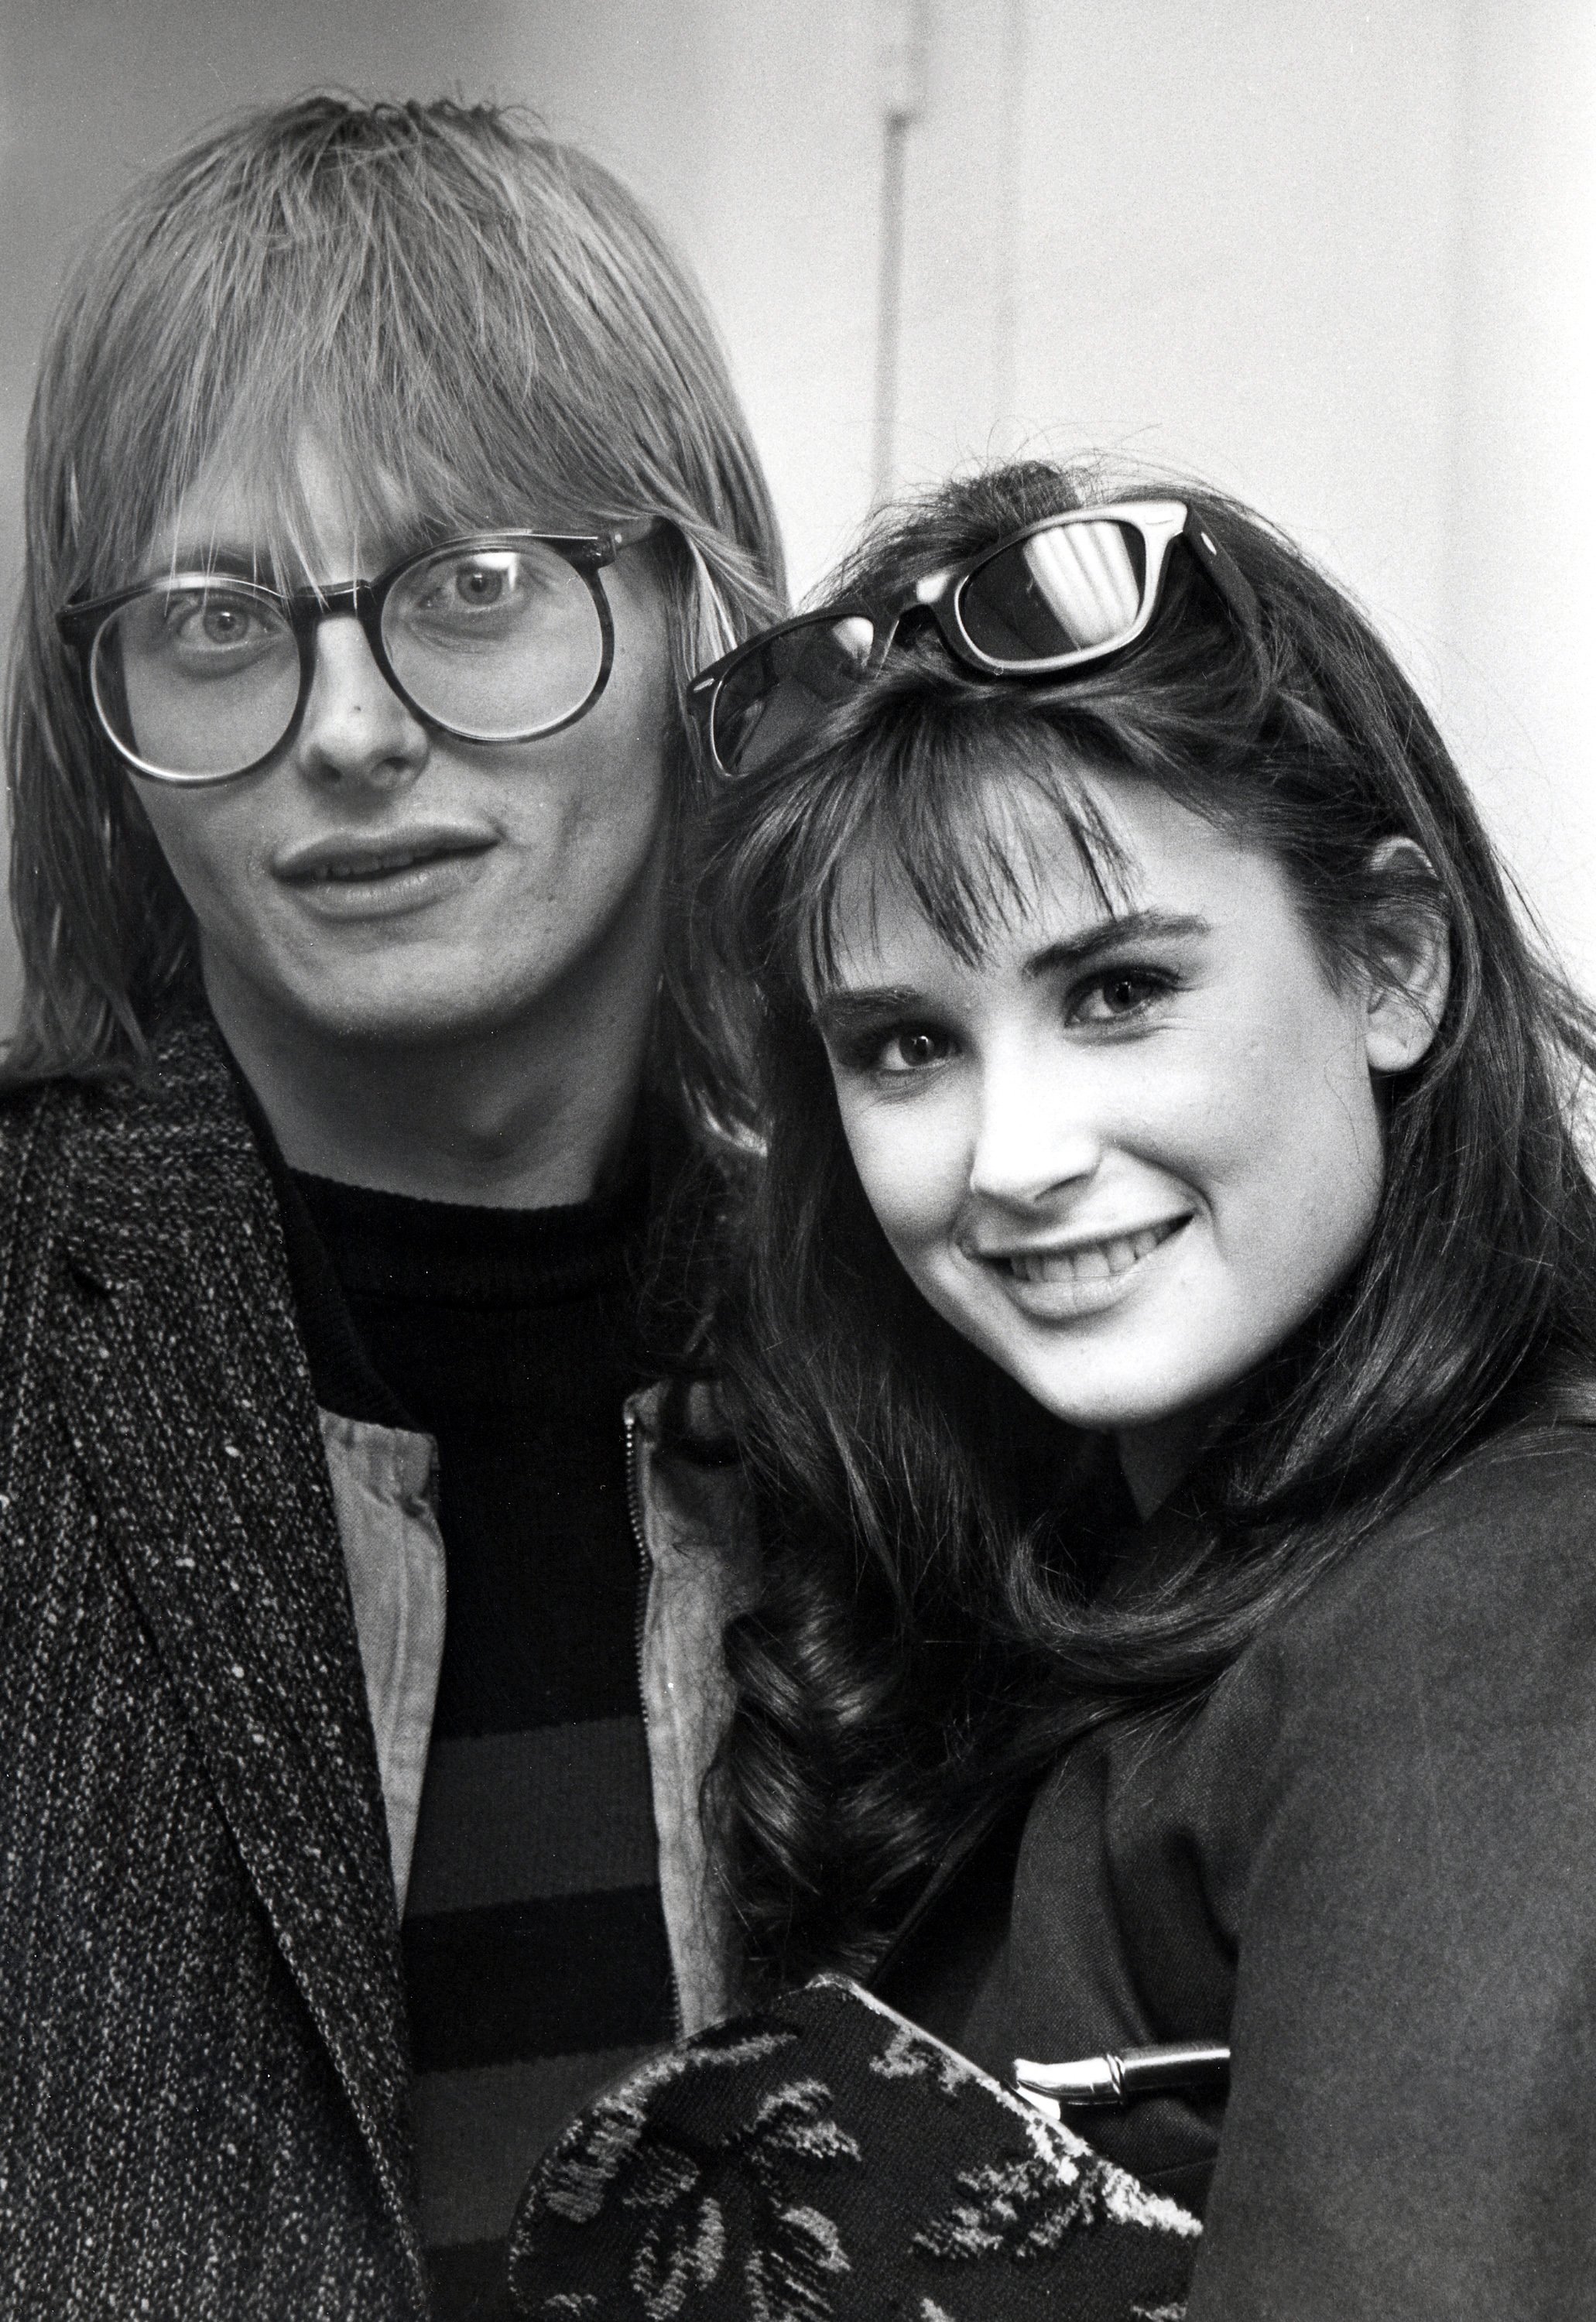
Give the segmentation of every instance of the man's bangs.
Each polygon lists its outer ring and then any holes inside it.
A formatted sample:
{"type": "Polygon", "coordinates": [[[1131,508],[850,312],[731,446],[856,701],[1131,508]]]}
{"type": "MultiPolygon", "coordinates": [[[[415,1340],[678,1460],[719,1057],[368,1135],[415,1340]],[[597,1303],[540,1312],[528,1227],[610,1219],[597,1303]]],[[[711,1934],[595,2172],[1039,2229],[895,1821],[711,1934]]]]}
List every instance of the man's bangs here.
{"type": "Polygon", "coordinates": [[[393,559],[446,536],[506,526],[587,530],[594,526],[590,492],[543,464],[524,407],[514,417],[486,409],[483,384],[433,343],[416,346],[414,361],[395,360],[374,371],[363,359],[364,334],[351,315],[345,337],[305,348],[298,361],[278,332],[289,328],[287,315],[268,314],[251,332],[251,360],[236,366],[208,364],[208,414],[177,430],[187,456],[168,462],[163,488],[145,517],[134,561],[147,563],[151,547],[181,527],[183,503],[200,478],[225,477],[251,512],[251,541],[268,571],[301,579],[315,571],[319,483],[304,459],[313,450],[337,482],[340,515],[352,530],[356,568],[369,574],[393,559]],[[253,354],[260,346],[276,349],[269,362],[253,354]]]}
{"type": "Polygon", "coordinates": [[[795,921],[793,952],[809,990],[824,990],[837,982],[844,941],[844,900],[872,916],[889,892],[906,893],[939,939],[965,965],[978,965],[1044,877],[1045,834],[1053,823],[1066,834],[1091,889],[1106,911],[1124,907],[1128,873],[1123,851],[1097,803],[1079,757],[1051,729],[1028,720],[999,727],[953,725],[930,736],[884,729],[838,764],[803,845],[794,849],[788,893],[795,921]],[[1046,809],[1038,823],[1013,811],[1021,796],[1046,809]]]}
{"type": "Polygon", "coordinates": [[[473,182],[461,155],[434,147],[408,171],[390,153],[332,153],[214,184],[203,216],[193,201],[145,222],[121,302],[114,358],[106,358],[75,477],[94,589],[115,587],[146,566],[198,479],[223,465],[260,512],[260,548],[282,570],[304,570],[314,527],[298,456],[308,434],[333,458],[358,529],[401,550],[442,534],[513,525],[584,530],[637,513],[622,445],[597,409],[611,370],[603,328],[564,278],[579,270],[573,246],[589,227],[575,188],[518,185],[509,153],[497,188],[473,182]]]}
{"type": "MultiPolygon", "coordinates": [[[[588,529],[592,521],[565,513],[569,494],[521,462],[522,474],[463,434],[444,458],[405,432],[410,399],[348,393],[343,380],[298,381],[288,387],[277,376],[245,382],[233,411],[200,464],[207,479],[221,473],[234,487],[250,515],[249,543],[260,558],[262,577],[298,587],[319,575],[317,544],[326,528],[325,477],[335,485],[337,519],[350,533],[352,572],[371,577],[388,563],[449,537],[502,528],[588,529]]],[[[157,541],[180,534],[185,550],[204,545],[182,521],[183,501],[196,478],[175,479],[152,535],[157,541]]]]}

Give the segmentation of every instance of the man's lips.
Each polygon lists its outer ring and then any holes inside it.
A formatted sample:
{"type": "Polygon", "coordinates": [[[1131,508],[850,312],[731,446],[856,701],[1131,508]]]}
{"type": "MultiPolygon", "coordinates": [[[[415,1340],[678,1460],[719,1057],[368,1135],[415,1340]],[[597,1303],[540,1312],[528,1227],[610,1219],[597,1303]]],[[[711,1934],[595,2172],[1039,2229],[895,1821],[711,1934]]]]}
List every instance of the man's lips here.
{"type": "Polygon", "coordinates": [[[290,851],[272,864],[275,875],[287,884],[306,886],[381,882],[429,864],[483,853],[496,843],[493,835],[476,830],[425,826],[384,833],[332,835],[290,851]]]}

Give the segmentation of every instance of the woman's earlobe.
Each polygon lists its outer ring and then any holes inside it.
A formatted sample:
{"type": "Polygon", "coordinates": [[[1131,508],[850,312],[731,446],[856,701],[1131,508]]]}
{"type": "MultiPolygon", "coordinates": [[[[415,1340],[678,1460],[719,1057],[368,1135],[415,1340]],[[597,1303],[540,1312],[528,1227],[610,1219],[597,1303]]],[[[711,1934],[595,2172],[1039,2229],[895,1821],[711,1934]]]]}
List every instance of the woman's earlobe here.
{"type": "Polygon", "coordinates": [[[1371,872],[1389,884],[1389,899],[1375,906],[1368,955],[1366,1054],[1371,1071],[1389,1074],[1412,1069],[1422,1058],[1435,1040],[1448,994],[1451,971],[1449,930],[1444,903],[1428,859],[1412,839],[1394,838],[1382,842],[1371,858],[1371,872]]]}

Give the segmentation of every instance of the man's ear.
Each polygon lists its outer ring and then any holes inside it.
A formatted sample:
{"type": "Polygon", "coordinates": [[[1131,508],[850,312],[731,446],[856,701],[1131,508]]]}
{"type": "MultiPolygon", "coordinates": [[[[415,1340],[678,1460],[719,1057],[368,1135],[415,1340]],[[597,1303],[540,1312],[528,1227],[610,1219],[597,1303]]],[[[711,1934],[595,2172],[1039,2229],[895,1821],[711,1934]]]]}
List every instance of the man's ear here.
{"type": "Polygon", "coordinates": [[[1388,1074],[1409,1070],[1421,1060],[1433,1042],[1447,998],[1451,970],[1449,932],[1443,903],[1427,858],[1413,840],[1399,837],[1384,840],[1370,858],[1371,874],[1386,893],[1372,906],[1367,972],[1366,1056],[1372,1071],[1388,1074]]]}

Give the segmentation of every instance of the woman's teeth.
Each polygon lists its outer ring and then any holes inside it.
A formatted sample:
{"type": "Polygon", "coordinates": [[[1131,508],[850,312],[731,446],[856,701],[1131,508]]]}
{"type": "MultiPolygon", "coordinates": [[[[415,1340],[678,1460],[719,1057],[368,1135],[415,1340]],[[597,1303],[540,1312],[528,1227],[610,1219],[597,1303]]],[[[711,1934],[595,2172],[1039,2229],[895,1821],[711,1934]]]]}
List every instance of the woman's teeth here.
{"type": "Polygon", "coordinates": [[[1085,1284],[1124,1274],[1171,1236],[1182,1220],[1174,1220],[1063,1252],[1043,1252],[1011,1255],[1005,1263],[1018,1279],[1030,1282],[1085,1284]]]}

